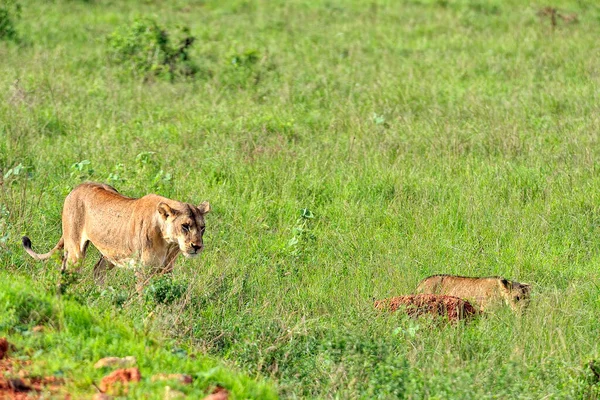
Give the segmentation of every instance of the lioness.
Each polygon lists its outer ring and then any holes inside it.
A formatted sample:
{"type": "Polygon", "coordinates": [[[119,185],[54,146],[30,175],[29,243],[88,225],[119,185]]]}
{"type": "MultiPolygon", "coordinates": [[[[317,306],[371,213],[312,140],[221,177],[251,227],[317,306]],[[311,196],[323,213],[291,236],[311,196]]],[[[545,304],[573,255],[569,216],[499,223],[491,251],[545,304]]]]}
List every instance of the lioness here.
{"type": "MultiPolygon", "coordinates": [[[[65,199],[62,215],[62,224],[63,234],[57,245],[49,253],[37,254],[32,250],[30,239],[26,236],[22,238],[23,245],[27,253],[37,260],[45,260],[58,250],[64,248],[62,271],[66,270],[68,264],[73,265],[82,261],[90,242],[98,249],[102,256],[94,268],[94,275],[98,276],[103,270],[117,266],[130,267],[134,266],[149,267],[152,272],[166,273],[172,270],[175,259],[180,252],[187,257],[195,257],[203,250],[203,236],[205,229],[204,215],[210,211],[209,202],[204,202],[197,206],[173,200],[153,194],[149,194],[138,199],[130,198],[119,194],[115,188],[105,184],[89,182],[75,187],[65,199]]],[[[142,272],[138,269],[138,286],[143,283],[139,281],[142,272]]]]}
{"type": "Polygon", "coordinates": [[[415,293],[437,294],[449,295],[471,300],[477,303],[481,312],[492,305],[503,301],[510,305],[513,310],[523,309],[528,305],[530,296],[531,289],[530,285],[508,280],[501,277],[486,277],[480,278],[445,275],[433,275],[420,282],[415,293]]]}

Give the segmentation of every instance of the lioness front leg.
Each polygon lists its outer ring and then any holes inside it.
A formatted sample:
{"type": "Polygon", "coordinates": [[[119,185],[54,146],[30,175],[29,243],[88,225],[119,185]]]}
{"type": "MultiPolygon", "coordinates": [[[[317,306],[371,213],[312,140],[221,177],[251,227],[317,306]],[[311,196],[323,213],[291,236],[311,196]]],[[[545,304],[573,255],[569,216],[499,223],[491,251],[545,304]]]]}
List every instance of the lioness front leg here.
{"type": "Polygon", "coordinates": [[[144,288],[153,277],[163,275],[172,272],[174,267],[175,257],[172,257],[171,261],[166,265],[162,267],[158,267],[150,268],[149,270],[142,267],[137,268],[135,272],[136,280],[136,291],[141,295],[144,288]]]}
{"type": "Polygon", "coordinates": [[[101,254],[100,258],[94,266],[93,270],[93,274],[94,280],[98,285],[104,285],[104,281],[105,277],[107,271],[112,269],[116,266],[109,261],[103,256],[101,254]]]}

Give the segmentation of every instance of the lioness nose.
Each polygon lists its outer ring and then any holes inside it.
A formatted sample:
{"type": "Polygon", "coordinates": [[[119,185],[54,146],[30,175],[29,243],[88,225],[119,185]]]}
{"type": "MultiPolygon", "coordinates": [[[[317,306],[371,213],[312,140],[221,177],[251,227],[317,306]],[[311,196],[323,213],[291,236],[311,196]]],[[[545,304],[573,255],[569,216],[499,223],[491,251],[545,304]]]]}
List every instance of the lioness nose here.
{"type": "Polygon", "coordinates": [[[196,243],[191,243],[191,247],[196,251],[197,251],[202,248],[202,245],[194,244],[196,243]]]}

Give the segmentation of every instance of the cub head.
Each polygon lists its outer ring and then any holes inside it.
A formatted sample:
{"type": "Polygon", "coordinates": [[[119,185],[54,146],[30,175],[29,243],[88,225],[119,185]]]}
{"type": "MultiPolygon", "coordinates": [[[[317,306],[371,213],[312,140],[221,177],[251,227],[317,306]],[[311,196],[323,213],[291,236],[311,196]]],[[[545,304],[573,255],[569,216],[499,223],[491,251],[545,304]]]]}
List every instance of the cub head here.
{"type": "Polygon", "coordinates": [[[197,206],[185,203],[179,203],[176,208],[169,206],[165,201],[158,204],[158,212],[163,222],[163,236],[166,241],[170,243],[177,243],[181,252],[187,257],[196,257],[203,249],[203,236],[205,229],[204,215],[210,211],[210,204],[206,201],[197,206]]]}
{"type": "Polygon", "coordinates": [[[531,290],[531,285],[527,284],[520,283],[515,281],[509,281],[505,279],[502,279],[502,285],[505,291],[506,298],[513,309],[517,309],[524,310],[529,305],[531,290]]]}

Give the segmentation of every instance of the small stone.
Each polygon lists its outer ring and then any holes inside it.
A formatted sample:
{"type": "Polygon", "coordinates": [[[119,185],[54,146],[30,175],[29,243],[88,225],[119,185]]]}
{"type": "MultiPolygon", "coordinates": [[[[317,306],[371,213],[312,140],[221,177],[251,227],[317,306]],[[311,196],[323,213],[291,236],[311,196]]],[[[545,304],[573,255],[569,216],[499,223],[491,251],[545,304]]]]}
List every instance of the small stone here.
{"type": "Polygon", "coordinates": [[[193,380],[192,376],[185,374],[167,374],[162,373],[151,376],[151,379],[154,383],[156,381],[175,380],[179,382],[179,383],[187,385],[192,383],[194,381],[193,380]]]}
{"type": "Polygon", "coordinates": [[[136,357],[132,356],[122,357],[124,358],[116,357],[106,357],[98,360],[94,366],[94,368],[111,367],[126,368],[131,367],[137,363],[136,357]]]}
{"type": "Polygon", "coordinates": [[[185,393],[182,392],[171,388],[170,386],[166,386],[165,389],[165,400],[176,399],[182,398],[186,397],[185,393]]]}

